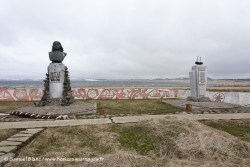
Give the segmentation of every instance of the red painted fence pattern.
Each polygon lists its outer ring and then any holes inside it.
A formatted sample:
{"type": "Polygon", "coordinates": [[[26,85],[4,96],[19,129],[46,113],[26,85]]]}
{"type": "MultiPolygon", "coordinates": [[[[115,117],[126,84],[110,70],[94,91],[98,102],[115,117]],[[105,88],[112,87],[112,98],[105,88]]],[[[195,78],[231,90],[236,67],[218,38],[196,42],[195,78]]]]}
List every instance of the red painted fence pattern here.
{"type": "MultiPolygon", "coordinates": [[[[72,94],[75,98],[76,99],[148,99],[146,98],[151,99],[157,98],[155,99],[168,98],[176,98],[178,94],[178,90],[176,89],[159,89],[137,88],[129,88],[131,89],[123,88],[72,88],[72,94]]],[[[7,88],[9,89],[0,88],[0,101],[23,101],[40,100],[43,95],[43,89],[41,88],[7,88]]]]}

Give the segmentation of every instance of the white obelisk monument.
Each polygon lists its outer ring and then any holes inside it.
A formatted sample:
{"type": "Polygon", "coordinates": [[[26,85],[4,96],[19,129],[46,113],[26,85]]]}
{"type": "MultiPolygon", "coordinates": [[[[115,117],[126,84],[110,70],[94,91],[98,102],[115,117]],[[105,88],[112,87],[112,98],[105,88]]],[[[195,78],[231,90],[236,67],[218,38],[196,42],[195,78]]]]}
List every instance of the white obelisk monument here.
{"type": "Polygon", "coordinates": [[[203,62],[201,62],[201,57],[199,62],[198,58],[199,60],[199,57],[198,57],[196,62],[194,63],[197,65],[193,66],[192,65],[192,70],[193,71],[189,72],[190,83],[191,91],[191,96],[194,97],[205,97],[206,95],[207,77],[207,67],[205,66],[203,66],[203,62]]]}

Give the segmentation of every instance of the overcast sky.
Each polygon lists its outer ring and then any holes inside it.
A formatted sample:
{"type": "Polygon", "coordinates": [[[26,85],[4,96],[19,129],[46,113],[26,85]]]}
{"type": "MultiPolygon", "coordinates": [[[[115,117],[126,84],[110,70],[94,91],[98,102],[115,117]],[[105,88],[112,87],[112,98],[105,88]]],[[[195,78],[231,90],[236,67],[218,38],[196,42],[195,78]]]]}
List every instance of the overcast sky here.
{"type": "Polygon", "coordinates": [[[198,56],[201,56],[203,62],[208,68],[208,76],[215,79],[222,78],[250,78],[250,0],[245,0],[0,0],[0,79],[40,78],[44,78],[50,61],[48,55],[54,41],[60,41],[67,55],[63,62],[69,69],[71,78],[131,79],[145,79],[187,77],[198,56]]]}

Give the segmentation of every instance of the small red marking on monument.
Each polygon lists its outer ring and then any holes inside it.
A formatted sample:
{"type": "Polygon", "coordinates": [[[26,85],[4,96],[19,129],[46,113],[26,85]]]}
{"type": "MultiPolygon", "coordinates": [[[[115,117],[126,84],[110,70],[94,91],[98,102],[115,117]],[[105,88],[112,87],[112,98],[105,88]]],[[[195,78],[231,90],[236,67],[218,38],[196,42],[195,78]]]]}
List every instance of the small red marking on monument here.
{"type": "Polygon", "coordinates": [[[171,91],[170,90],[168,91],[162,91],[162,97],[161,95],[162,98],[166,97],[170,97],[171,95],[171,91]]]}
{"type": "Polygon", "coordinates": [[[85,89],[81,88],[79,89],[77,90],[79,91],[77,91],[79,95],[80,95],[82,99],[85,99],[86,97],[86,93],[85,89]]]}
{"type": "Polygon", "coordinates": [[[8,90],[4,89],[0,89],[0,101],[14,101],[14,99],[11,94],[10,94],[8,90]]]}
{"type": "Polygon", "coordinates": [[[172,89],[173,97],[177,97],[178,95],[178,90],[176,89],[172,89]]]}
{"type": "Polygon", "coordinates": [[[149,89],[131,89],[131,91],[128,91],[130,99],[143,99],[147,98],[147,94],[145,92],[149,89]]]}
{"type": "Polygon", "coordinates": [[[13,96],[19,100],[25,101],[29,101],[29,97],[26,89],[15,89],[13,93],[13,96]]]}
{"type": "Polygon", "coordinates": [[[162,96],[161,91],[157,90],[151,90],[150,92],[146,94],[148,98],[149,97],[156,98],[160,98],[162,96]]]}
{"type": "Polygon", "coordinates": [[[99,92],[98,94],[98,89],[89,89],[87,93],[87,99],[94,99],[98,98],[99,92]]]}
{"type": "Polygon", "coordinates": [[[99,99],[111,99],[116,95],[112,89],[103,89],[103,90],[98,98],[99,99]]]}
{"type": "Polygon", "coordinates": [[[169,89],[169,91],[165,90],[158,90],[154,89],[152,90],[148,93],[146,94],[148,98],[159,98],[170,97],[170,93],[171,93],[169,89]]]}
{"type": "Polygon", "coordinates": [[[127,99],[128,97],[128,93],[126,93],[125,94],[124,89],[113,89],[113,90],[115,93],[116,99],[127,99]]]}
{"type": "Polygon", "coordinates": [[[81,98],[81,96],[78,92],[78,89],[73,89],[72,92],[72,96],[76,98],[81,98]]]}
{"type": "Polygon", "coordinates": [[[219,102],[223,102],[225,99],[225,95],[222,93],[216,93],[213,97],[214,101],[219,102]]]}
{"type": "Polygon", "coordinates": [[[43,95],[43,91],[38,89],[30,89],[29,94],[31,100],[36,100],[41,99],[43,95]]]}

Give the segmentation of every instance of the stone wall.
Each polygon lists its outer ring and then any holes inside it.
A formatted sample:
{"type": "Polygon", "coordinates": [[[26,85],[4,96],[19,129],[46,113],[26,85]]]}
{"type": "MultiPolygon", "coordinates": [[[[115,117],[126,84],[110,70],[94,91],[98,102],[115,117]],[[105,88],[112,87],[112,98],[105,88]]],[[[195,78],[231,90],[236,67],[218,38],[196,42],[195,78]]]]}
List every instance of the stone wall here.
{"type": "MultiPolygon", "coordinates": [[[[76,99],[143,99],[150,98],[148,99],[159,98],[176,98],[178,93],[178,89],[158,89],[138,88],[72,88],[72,94],[75,100],[76,99]]],[[[0,88],[0,101],[23,101],[40,100],[43,95],[43,88],[9,88],[3,89],[5,88],[0,88]]]]}
{"type": "MultiPolygon", "coordinates": [[[[140,88],[83,88],[72,88],[72,94],[75,99],[144,99],[146,98],[151,99],[158,98],[156,99],[165,98],[186,98],[191,95],[190,90],[164,89],[160,89],[154,88],[156,89],[140,88]]],[[[43,88],[0,88],[0,101],[23,101],[40,100],[43,95],[43,88]]],[[[205,95],[213,101],[244,105],[250,104],[250,93],[246,92],[213,92],[207,91],[205,95]]]]}
{"type": "MultiPolygon", "coordinates": [[[[231,103],[233,104],[246,105],[250,104],[250,93],[248,92],[214,92],[206,91],[206,97],[209,97],[212,101],[221,102],[231,103]]],[[[178,90],[178,94],[177,97],[180,98],[186,98],[191,95],[191,94],[190,90],[178,90]]]]}

